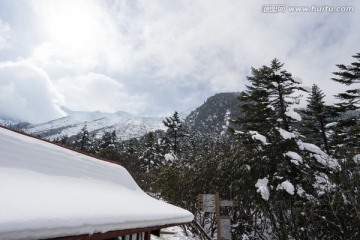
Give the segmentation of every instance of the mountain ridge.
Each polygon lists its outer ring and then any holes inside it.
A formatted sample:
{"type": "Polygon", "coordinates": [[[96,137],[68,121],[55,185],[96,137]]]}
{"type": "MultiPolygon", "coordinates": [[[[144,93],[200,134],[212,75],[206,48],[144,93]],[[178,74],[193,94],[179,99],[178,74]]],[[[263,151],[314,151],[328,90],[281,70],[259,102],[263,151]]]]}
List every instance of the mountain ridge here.
{"type": "Polygon", "coordinates": [[[31,124],[23,130],[27,133],[51,140],[55,140],[64,136],[71,137],[76,135],[85,126],[91,135],[95,137],[100,137],[105,131],[115,131],[118,137],[123,140],[139,137],[150,131],[154,131],[159,129],[163,129],[162,118],[148,117],[139,117],[129,113],[125,112],[106,113],[98,111],[89,112],[83,111],[73,111],[64,107],[63,109],[68,116],[56,119],[40,124],[31,124]]]}
{"type": "Polygon", "coordinates": [[[186,117],[185,122],[186,127],[193,133],[205,138],[219,138],[223,131],[226,124],[227,118],[235,118],[240,115],[240,109],[239,107],[240,103],[238,99],[239,93],[237,92],[227,92],[225,93],[219,93],[214,95],[210,97],[200,106],[193,111],[186,117]]]}
{"type": "MultiPolygon", "coordinates": [[[[27,133],[51,140],[59,139],[65,136],[69,137],[73,137],[85,126],[91,135],[96,138],[100,138],[104,132],[115,131],[118,137],[122,140],[128,140],[132,138],[139,138],[143,136],[147,133],[159,130],[167,130],[163,123],[164,117],[140,117],[127,112],[120,111],[113,113],[109,113],[98,111],[74,111],[62,106],[61,108],[67,115],[67,116],[49,121],[44,123],[36,124],[23,124],[21,129],[27,133]]],[[[189,131],[203,137],[210,138],[218,138],[223,130],[225,123],[225,117],[228,111],[231,112],[229,117],[236,117],[239,113],[239,102],[237,98],[240,93],[234,92],[219,93],[209,97],[202,105],[191,111],[187,111],[188,115],[183,114],[182,117],[184,124],[189,131]]],[[[9,124],[18,124],[22,122],[18,121],[9,124]]]]}

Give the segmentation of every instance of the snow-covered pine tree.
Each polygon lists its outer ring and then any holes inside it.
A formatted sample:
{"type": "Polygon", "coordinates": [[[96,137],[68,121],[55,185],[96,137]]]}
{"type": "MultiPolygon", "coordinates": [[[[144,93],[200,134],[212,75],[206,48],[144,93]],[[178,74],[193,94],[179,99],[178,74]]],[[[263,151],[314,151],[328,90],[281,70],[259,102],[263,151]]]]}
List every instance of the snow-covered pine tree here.
{"type": "MultiPolygon", "coordinates": [[[[260,127],[266,132],[272,125],[270,120],[273,113],[274,108],[270,104],[269,100],[268,83],[265,79],[271,75],[272,71],[269,67],[265,66],[259,69],[252,68],[252,76],[248,76],[247,79],[251,84],[246,86],[246,90],[240,93],[239,99],[241,103],[241,109],[243,114],[237,118],[234,122],[241,126],[239,127],[246,131],[257,129],[260,127]]],[[[229,129],[232,130],[234,133],[234,129],[229,129]]]]}
{"type": "MultiPolygon", "coordinates": [[[[253,194],[251,198],[256,204],[256,209],[248,209],[249,213],[256,211],[258,219],[253,219],[253,227],[252,232],[259,234],[258,238],[270,234],[279,239],[300,239],[313,236],[312,227],[308,225],[310,219],[305,204],[315,204],[318,193],[322,191],[319,179],[326,178],[326,172],[337,167],[335,160],[331,159],[315,145],[301,142],[295,123],[302,120],[300,115],[293,110],[300,96],[299,91],[304,90],[300,85],[300,81],[293,78],[291,74],[282,69],[284,65],[274,58],[269,67],[265,66],[259,69],[252,69],[252,76],[248,78],[251,84],[241,96],[243,116],[236,120],[246,130],[243,134],[238,132],[240,136],[239,141],[242,146],[246,148],[243,165],[240,169],[247,169],[251,173],[246,175],[251,179],[244,188],[253,188],[253,194]],[[257,222],[268,223],[269,226],[257,225],[257,222]],[[308,229],[302,232],[302,227],[308,229]]],[[[250,196],[246,196],[242,201],[248,201],[250,196]]],[[[241,193],[237,197],[242,198],[241,193]]],[[[251,193],[250,189],[246,192],[251,193]]]]}
{"type": "Polygon", "coordinates": [[[101,137],[99,144],[99,148],[100,150],[107,149],[116,149],[118,144],[118,140],[117,135],[115,130],[111,131],[104,131],[102,136],[101,137]]]}
{"type": "Polygon", "coordinates": [[[156,140],[156,139],[153,132],[148,132],[144,137],[144,142],[141,154],[139,158],[140,158],[141,165],[141,169],[146,172],[155,171],[153,170],[158,170],[159,168],[163,163],[163,155],[161,152],[160,146],[156,140]]]}
{"type": "Polygon", "coordinates": [[[97,142],[95,149],[96,154],[102,157],[115,161],[119,161],[120,158],[119,153],[119,140],[116,134],[115,130],[111,131],[105,131],[103,132],[101,137],[97,142]]]}
{"type": "Polygon", "coordinates": [[[60,145],[67,146],[69,143],[69,137],[66,135],[62,135],[64,136],[57,137],[57,138],[53,140],[53,142],[60,145]]]}
{"type": "Polygon", "coordinates": [[[83,151],[89,151],[89,149],[92,145],[92,140],[90,136],[89,132],[87,129],[87,125],[85,124],[82,128],[77,134],[74,141],[73,141],[71,145],[73,145],[74,148],[83,151]]]}
{"type": "Polygon", "coordinates": [[[179,140],[184,137],[187,136],[183,123],[179,117],[178,113],[176,110],[172,117],[166,117],[166,118],[163,122],[166,128],[167,126],[166,135],[167,137],[170,142],[171,145],[169,146],[172,152],[172,154],[176,154],[180,152],[179,140]]]}
{"type": "Polygon", "coordinates": [[[132,138],[128,140],[124,143],[124,152],[131,155],[138,156],[139,143],[138,139],[134,138],[132,138]]]}
{"type": "MultiPolygon", "coordinates": [[[[337,78],[333,78],[331,79],[335,81],[348,86],[353,86],[353,84],[359,84],[360,82],[360,53],[358,53],[353,56],[352,56],[356,61],[351,63],[348,65],[340,64],[336,65],[340,70],[341,71],[337,72],[332,73],[337,76],[337,78]]],[[[360,108],[358,104],[356,104],[360,102],[360,97],[359,88],[356,88],[345,91],[344,93],[337,94],[340,99],[353,99],[352,103],[353,103],[348,110],[356,109],[360,108]]]]}
{"type": "Polygon", "coordinates": [[[355,88],[350,89],[336,95],[334,96],[341,101],[335,105],[339,116],[338,124],[336,126],[335,139],[334,139],[337,145],[337,156],[344,155],[350,158],[360,153],[360,148],[359,144],[360,140],[360,116],[359,112],[360,104],[360,89],[358,85],[360,82],[360,53],[358,53],[353,56],[356,60],[356,61],[347,66],[343,64],[338,64],[339,71],[333,74],[337,76],[331,79],[347,86],[355,86],[355,88]],[[347,145],[346,149],[342,146],[347,145]]]}
{"type": "Polygon", "coordinates": [[[302,123],[303,127],[302,132],[306,137],[306,140],[315,144],[322,147],[326,150],[327,154],[329,154],[329,146],[328,141],[329,143],[327,132],[327,125],[331,116],[330,106],[325,105],[324,99],[325,95],[318,86],[314,84],[311,89],[311,91],[307,99],[307,107],[301,112],[304,114],[302,123]]]}
{"type": "Polygon", "coordinates": [[[337,76],[331,79],[335,81],[353,88],[334,96],[341,101],[334,106],[338,116],[334,126],[333,140],[334,144],[335,156],[340,160],[341,170],[329,179],[335,183],[335,190],[330,197],[323,199],[323,203],[328,207],[331,220],[333,224],[333,233],[338,235],[336,239],[359,239],[360,235],[359,231],[360,227],[360,195],[359,193],[360,185],[360,115],[359,111],[360,105],[360,90],[359,86],[360,80],[360,52],[352,56],[357,60],[349,65],[338,64],[339,71],[333,74],[337,76]]]}

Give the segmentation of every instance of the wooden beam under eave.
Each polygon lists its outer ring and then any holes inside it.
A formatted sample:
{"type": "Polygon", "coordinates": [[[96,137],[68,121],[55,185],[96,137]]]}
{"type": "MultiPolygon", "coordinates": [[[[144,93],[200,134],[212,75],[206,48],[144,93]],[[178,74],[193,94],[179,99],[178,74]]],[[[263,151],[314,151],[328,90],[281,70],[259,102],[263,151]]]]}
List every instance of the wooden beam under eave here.
{"type": "Polygon", "coordinates": [[[151,232],[147,232],[146,231],[144,240],[151,240],[151,232]]]}
{"type": "Polygon", "coordinates": [[[151,238],[151,232],[159,230],[163,228],[171,227],[181,225],[188,224],[189,222],[186,223],[170,224],[158,226],[131,229],[119,230],[111,231],[103,233],[95,233],[91,235],[86,234],[74,236],[66,236],[62,237],[50,238],[52,240],[101,240],[115,238],[122,236],[129,235],[137,233],[141,233],[145,232],[145,238],[146,240],[150,240],[151,238]]]}

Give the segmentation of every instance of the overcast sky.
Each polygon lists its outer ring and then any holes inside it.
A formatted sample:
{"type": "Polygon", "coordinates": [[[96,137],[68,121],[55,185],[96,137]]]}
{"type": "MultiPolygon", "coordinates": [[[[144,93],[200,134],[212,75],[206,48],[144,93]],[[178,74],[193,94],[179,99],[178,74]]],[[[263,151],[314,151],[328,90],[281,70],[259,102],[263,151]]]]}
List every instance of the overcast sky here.
{"type": "Polygon", "coordinates": [[[257,68],[269,64],[274,57],[285,63],[285,69],[303,80],[305,85],[318,84],[327,95],[327,100],[331,102],[333,97],[342,86],[330,80],[336,68],[335,64],[353,62],[351,56],[360,51],[360,3],[356,0],[218,0],[101,0],[21,1],[0,0],[0,113],[32,122],[42,122],[64,116],[58,106],[62,105],[74,110],[93,111],[98,110],[106,112],[125,111],[144,116],[169,116],[176,110],[181,112],[198,107],[209,97],[216,93],[228,91],[234,92],[243,90],[251,67],[257,68]],[[305,12],[263,13],[264,4],[284,4],[288,6],[354,6],[354,12],[305,12]]]}

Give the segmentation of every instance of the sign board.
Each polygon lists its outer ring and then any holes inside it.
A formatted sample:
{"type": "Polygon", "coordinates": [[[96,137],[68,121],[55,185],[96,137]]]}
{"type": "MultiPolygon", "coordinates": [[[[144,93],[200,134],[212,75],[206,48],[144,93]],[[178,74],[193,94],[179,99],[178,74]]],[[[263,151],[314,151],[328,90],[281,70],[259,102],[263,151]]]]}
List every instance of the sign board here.
{"type": "Polygon", "coordinates": [[[221,235],[221,239],[226,240],[232,240],[231,229],[231,219],[228,217],[224,217],[222,216],[220,220],[220,224],[221,228],[220,229],[221,235]]]}
{"type": "Polygon", "coordinates": [[[232,207],[233,205],[233,201],[227,200],[224,200],[220,201],[220,206],[223,207],[232,207]]]}
{"type": "Polygon", "coordinates": [[[202,194],[198,196],[198,202],[199,210],[203,212],[207,212],[216,213],[217,235],[217,240],[232,240],[231,229],[231,221],[230,217],[225,217],[220,215],[220,207],[232,207],[234,206],[234,202],[229,200],[226,200],[220,201],[219,193],[214,194],[202,194]]]}
{"type": "Polygon", "coordinates": [[[199,197],[199,201],[200,211],[207,212],[215,212],[215,194],[201,194],[199,197]]]}

